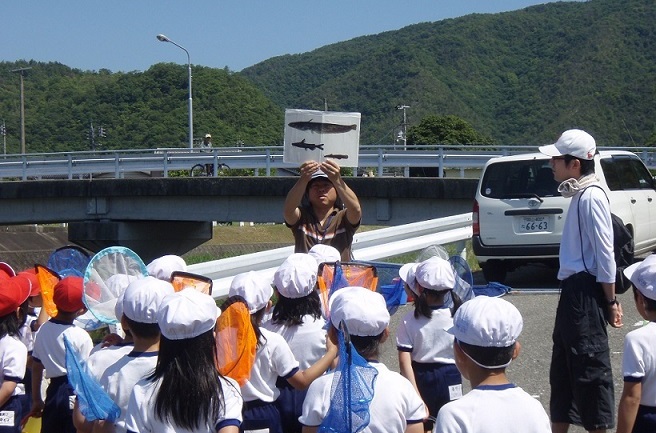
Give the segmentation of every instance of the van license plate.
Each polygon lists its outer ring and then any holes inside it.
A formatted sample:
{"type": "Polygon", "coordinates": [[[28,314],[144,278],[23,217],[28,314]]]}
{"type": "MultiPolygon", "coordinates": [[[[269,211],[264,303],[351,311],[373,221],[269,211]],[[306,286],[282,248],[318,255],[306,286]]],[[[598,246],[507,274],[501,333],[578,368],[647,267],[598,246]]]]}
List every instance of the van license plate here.
{"type": "Polygon", "coordinates": [[[527,217],[526,216],[521,218],[519,227],[519,231],[524,233],[549,231],[549,222],[547,216],[543,216],[527,217]]]}

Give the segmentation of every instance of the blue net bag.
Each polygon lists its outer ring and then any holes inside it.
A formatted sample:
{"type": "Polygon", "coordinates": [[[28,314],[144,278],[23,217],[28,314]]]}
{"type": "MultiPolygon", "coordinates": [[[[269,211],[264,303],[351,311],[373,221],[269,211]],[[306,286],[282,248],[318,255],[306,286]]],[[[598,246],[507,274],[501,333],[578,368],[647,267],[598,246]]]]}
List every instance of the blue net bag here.
{"type": "Polygon", "coordinates": [[[337,369],[334,373],[331,390],[330,406],[327,414],[319,428],[319,433],[342,433],[347,432],[356,433],[361,431],[369,425],[370,419],[369,407],[374,395],[374,387],[378,371],[363,358],[358,353],[351,343],[345,328],[342,323],[338,332],[339,348],[339,360],[337,369]]]}
{"type": "Polygon", "coordinates": [[[68,380],[75,392],[80,410],[87,421],[106,420],[113,423],[120,417],[121,410],[99,384],[85,371],[83,366],[76,351],[67,338],[64,335],[64,342],[66,350],[66,365],[68,380]]]}

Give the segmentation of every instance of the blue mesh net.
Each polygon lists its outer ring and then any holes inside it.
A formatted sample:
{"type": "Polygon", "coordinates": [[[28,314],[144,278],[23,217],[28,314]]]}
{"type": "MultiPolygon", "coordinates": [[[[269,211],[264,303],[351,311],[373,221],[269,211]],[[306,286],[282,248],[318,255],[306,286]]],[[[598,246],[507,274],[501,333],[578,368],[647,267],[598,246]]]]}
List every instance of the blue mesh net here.
{"type": "Polygon", "coordinates": [[[57,249],[50,255],[47,263],[47,267],[55,271],[63,278],[70,276],[83,276],[86,268],[90,260],[89,254],[81,248],[76,246],[66,246],[57,249]]]}
{"type": "Polygon", "coordinates": [[[340,330],[338,334],[339,346],[339,360],[337,369],[334,373],[331,390],[330,406],[327,414],[319,428],[319,433],[347,432],[356,433],[361,431],[369,425],[370,419],[369,406],[374,396],[374,387],[378,371],[359,355],[348,339],[348,333],[340,330]]]}
{"type": "Polygon", "coordinates": [[[75,392],[80,410],[87,421],[106,420],[113,423],[120,417],[121,410],[99,384],[85,371],[83,366],[76,351],[65,335],[64,340],[66,351],[66,367],[68,376],[68,380],[75,392]]]}

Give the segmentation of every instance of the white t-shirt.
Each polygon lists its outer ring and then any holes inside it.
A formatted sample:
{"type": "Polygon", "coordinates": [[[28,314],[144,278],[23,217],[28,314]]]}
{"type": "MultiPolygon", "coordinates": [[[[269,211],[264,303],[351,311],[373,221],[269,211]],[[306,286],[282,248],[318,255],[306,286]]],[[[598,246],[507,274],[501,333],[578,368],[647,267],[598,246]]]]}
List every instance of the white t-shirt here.
{"type": "Polygon", "coordinates": [[[262,335],[261,341],[267,340],[264,344],[257,349],[254,364],[252,368],[250,377],[241,388],[242,395],[245,402],[253,401],[258,399],[267,402],[274,402],[280,394],[279,390],[276,386],[276,382],[278,377],[288,378],[298,371],[299,363],[295,358],[289,346],[282,336],[264,328],[260,328],[262,335]]]}
{"type": "Polygon", "coordinates": [[[135,346],[131,343],[124,345],[114,345],[103,348],[91,353],[85,363],[86,369],[89,374],[97,380],[99,381],[101,377],[107,368],[132,351],[135,346]]]}
{"type": "Polygon", "coordinates": [[[116,427],[116,432],[126,432],[125,419],[128,403],[132,392],[135,386],[140,380],[153,373],[157,362],[158,352],[131,352],[121,358],[115,363],[107,368],[99,379],[99,383],[121,410],[121,414],[115,423],[116,427]]]}
{"type": "Polygon", "coordinates": [[[326,354],[326,330],[324,329],[325,321],[323,318],[315,319],[309,315],[303,316],[303,323],[299,325],[287,326],[268,322],[263,325],[265,328],[282,336],[289,346],[299,364],[300,369],[304,370],[308,368],[326,354]]]}
{"type": "Polygon", "coordinates": [[[645,406],[656,407],[656,323],[650,321],[648,324],[627,334],[625,338],[622,367],[624,380],[628,382],[641,382],[641,397],[640,404],[645,406]]]}
{"type": "Polygon", "coordinates": [[[239,390],[239,386],[234,380],[227,378],[220,378],[224,398],[223,407],[223,412],[218,419],[198,429],[192,431],[164,422],[155,415],[155,404],[156,394],[160,385],[160,381],[151,382],[144,379],[136,384],[129,400],[127,412],[125,417],[127,431],[142,433],[214,433],[227,425],[240,425],[242,421],[242,410],[243,402],[239,390]]]}
{"type": "Polygon", "coordinates": [[[596,276],[598,282],[615,282],[616,265],[614,260],[613,233],[609,202],[603,190],[594,186],[586,189],[572,198],[563,228],[559,255],[560,267],[558,274],[558,279],[563,280],[572,275],[586,270],[586,266],[591,274],[596,276]]]}
{"type": "Polygon", "coordinates": [[[25,394],[25,388],[22,382],[26,371],[27,353],[27,349],[23,343],[17,338],[6,334],[0,341],[0,359],[2,370],[2,374],[0,377],[0,387],[5,381],[10,380],[15,382],[16,386],[11,395],[13,396],[25,394]]]}
{"type": "Polygon", "coordinates": [[[53,378],[63,376],[67,374],[65,359],[65,348],[63,336],[65,335],[82,360],[87,359],[93,346],[91,338],[86,331],[71,324],[64,323],[55,319],[50,319],[41,326],[36,334],[32,356],[43,364],[46,378],[53,378]]]}
{"type": "MultiPolygon", "coordinates": [[[[379,371],[374,386],[374,396],[369,406],[370,416],[370,424],[361,431],[365,433],[404,432],[408,424],[420,422],[428,415],[427,410],[421,398],[408,380],[399,374],[390,370],[383,364],[376,362],[370,364],[379,371]]],[[[315,380],[310,386],[303,405],[303,411],[298,420],[305,426],[319,426],[327,414],[330,406],[331,391],[334,373],[329,373],[315,380]]]]}
{"type": "Polygon", "coordinates": [[[520,388],[511,383],[504,385],[496,385],[480,386],[474,389],[458,400],[453,400],[442,407],[438,413],[433,433],[551,433],[550,421],[541,403],[520,388]]]}
{"type": "Polygon", "coordinates": [[[411,360],[422,363],[432,363],[455,364],[453,352],[454,336],[445,331],[453,326],[453,322],[450,310],[446,308],[432,310],[432,318],[427,318],[421,315],[418,319],[414,317],[414,310],[407,312],[398,326],[396,340],[397,350],[411,352],[411,360]]]}

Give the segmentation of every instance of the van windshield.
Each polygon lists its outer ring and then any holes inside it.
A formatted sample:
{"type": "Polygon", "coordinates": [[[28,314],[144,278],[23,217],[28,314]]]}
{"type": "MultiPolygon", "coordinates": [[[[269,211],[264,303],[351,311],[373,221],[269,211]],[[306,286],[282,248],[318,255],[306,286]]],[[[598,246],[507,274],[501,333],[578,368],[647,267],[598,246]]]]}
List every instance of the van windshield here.
{"type": "Polygon", "coordinates": [[[557,190],[559,183],[553,179],[553,173],[548,160],[539,160],[510,161],[490,164],[485,171],[481,184],[481,194],[486,197],[497,199],[512,198],[525,198],[531,196],[547,197],[560,195],[557,190]]]}

